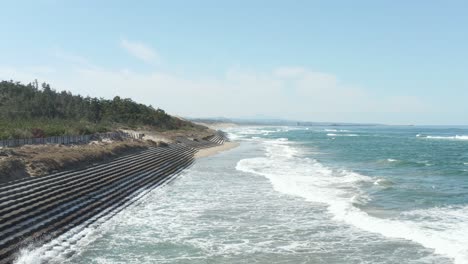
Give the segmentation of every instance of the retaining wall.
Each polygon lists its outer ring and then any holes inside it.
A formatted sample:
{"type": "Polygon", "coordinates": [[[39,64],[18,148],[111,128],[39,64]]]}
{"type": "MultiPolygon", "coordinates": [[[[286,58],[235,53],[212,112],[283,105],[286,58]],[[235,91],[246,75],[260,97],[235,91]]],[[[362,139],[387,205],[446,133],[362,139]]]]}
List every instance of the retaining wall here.
{"type": "Polygon", "coordinates": [[[123,156],[112,161],[83,169],[58,173],[46,176],[16,181],[0,185],[0,264],[12,263],[20,248],[36,243],[40,245],[46,243],[44,254],[47,254],[47,247],[54,251],[58,246],[66,251],[65,241],[87,227],[99,225],[139,199],[153,189],[173,179],[179,172],[188,167],[194,162],[194,155],[199,149],[223,144],[226,139],[225,134],[219,133],[202,140],[194,140],[183,138],[178,138],[178,142],[165,147],[153,147],[135,154],[123,156]]]}

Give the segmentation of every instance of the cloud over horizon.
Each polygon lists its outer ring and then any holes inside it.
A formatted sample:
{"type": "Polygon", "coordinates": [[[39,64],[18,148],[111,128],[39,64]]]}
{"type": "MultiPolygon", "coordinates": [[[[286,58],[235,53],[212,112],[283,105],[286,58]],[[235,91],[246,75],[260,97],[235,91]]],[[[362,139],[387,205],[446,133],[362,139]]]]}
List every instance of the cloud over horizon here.
{"type": "Polygon", "coordinates": [[[130,54],[136,58],[143,61],[148,63],[151,62],[155,62],[159,61],[159,56],[155,50],[153,49],[148,45],[141,42],[135,41],[131,41],[123,37],[120,41],[120,46],[130,54]]]}
{"type": "MultiPolygon", "coordinates": [[[[82,64],[79,60],[71,69],[51,69],[46,72],[40,71],[41,67],[22,69],[0,68],[0,78],[8,77],[25,82],[36,79],[51,83],[53,87],[59,90],[67,90],[87,96],[110,98],[114,96],[129,97],[139,102],[159,107],[173,114],[191,117],[208,117],[212,116],[243,117],[262,115],[313,121],[383,122],[377,119],[381,115],[410,116],[430,110],[427,104],[419,98],[398,94],[382,98],[374,94],[371,90],[344,83],[334,74],[315,71],[302,67],[279,67],[266,71],[248,71],[240,67],[227,69],[222,76],[189,77],[166,71],[151,71],[146,73],[136,72],[129,69],[116,70],[82,64]],[[372,113],[376,118],[363,117],[362,113],[372,113]]],[[[155,56],[150,52],[141,52],[142,49],[137,48],[139,56],[149,59],[155,56]]],[[[397,122],[414,123],[410,119],[397,122]]],[[[134,48],[134,44],[127,45],[134,48]]]]}

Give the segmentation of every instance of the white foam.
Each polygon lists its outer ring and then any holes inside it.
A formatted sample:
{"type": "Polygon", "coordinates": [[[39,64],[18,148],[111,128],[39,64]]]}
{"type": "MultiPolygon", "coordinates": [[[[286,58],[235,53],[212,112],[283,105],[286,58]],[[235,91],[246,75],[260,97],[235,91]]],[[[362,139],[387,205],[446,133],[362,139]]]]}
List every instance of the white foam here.
{"type": "Polygon", "coordinates": [[[360,135],[354,134],[342,134],[328,133],[327,136],[331,136],[333,137],[337,136],[350,137],[356,137],[360,135]]]}
{"type": "Polygon", "coordinates": [[[229,132],[228,135],[228,137],[229,139],[234,141],[239,139],[243,137],[237,134],[238,133],[233,133],[229,132]]]}
{"type": "Polygon", "coordinates": [[[357,203],[364,203],[369,199],[362,189],[362,183],[371,182],[375,185],[387,186],[393,183],[384,179],[374,180],[370,177],[349,171],[331,169],[312,159],[299,157],[290,153],[301,152],[289,144],[278,144],[273,141],[265,141],[266,156],[240,160],[236,166],[238,170],[263,176],[269,179],[274,189],[279,192],[304,198],[309,201],[323,203],[328,205],[328,211],[333,215],[333,219],[344,222],[364,230],[382,235],[391,238],[402,238],[416,242],[428,248],[434,249],[436,254],[446,255],[454,259],[456,263],[468,263],[468,211],[468,207],[461,208],[454,211],[453,208],[437,208],[410,212],[403,216],[392,219],[374,217],[353,205],[357,203]]]}
{"type": "Polygon", "coordinates": [[[395,159],[389,158],[386,160],[389,162],[396,162],[399,160],[395,159]]]}
{"type": "Polygon", "coordinates": [[[299,157],[301,152],[299,149],[293,147],[289,144],[279,144],[273,141],[266,141],[266,157],[260,157],[248,159],[244,159],[238,162],[236,169],[243,171],[261,175],[267,177],[272,183],[274,188],[281,192],[304,197],[309,200],[327,203],[333,200],[337,202],[346,201],[358,195],[364,196],[356,185],[362,182],[372,182],[372,178],[367,176],[345,170],[333,170],[312,159],[299,157]],[[355,192],[347,192],[351,188],[355,192]]]}
{"type": "Polygon", "coordinates": [[[274,130],[262,129],[250,128],[246,128],[239,131],[238,130],[237,134],[244,135],[257,135],[268,134],[277,132],[279,131],[274,130]]]}
{"type": "Polygon", "coordinates": [[[325,132],[351,132],[349,130],[345,130],[331,129],[324,129],[325,132]]]}
{"type": "Polygon", "coordinates": [[[468,135],[464,135],[446,136],[429,136],[431,135],[426,136],[422,136],[418,134],[417,137],[422,137],[427,139],[431,139],[448,140],[468,140],[468,135]]]}
{"type": "Polygon", "coordinates": [[[385,179],[380,178],[378,179],[372,184],[376,185],[386,187],[390,186],[394,184],[392,181],[385,179]]]}

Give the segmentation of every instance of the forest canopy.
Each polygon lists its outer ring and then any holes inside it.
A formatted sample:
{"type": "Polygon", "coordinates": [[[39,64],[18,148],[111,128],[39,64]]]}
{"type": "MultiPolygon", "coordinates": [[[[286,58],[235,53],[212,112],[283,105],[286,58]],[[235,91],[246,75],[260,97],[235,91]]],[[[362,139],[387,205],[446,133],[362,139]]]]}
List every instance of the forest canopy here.
{"type": "Polygon", "coordinates": [[[37,82],[25,85],[19,82],[7,81],[0,81],[0,139],[54,136],[69,134],[79,135],[100,132],[105,132],[121,128],[130,128],[147,127],[158,130],[167,130],[194,127],[192,123],[170,116],[163,110],[135,102],[131,99],[115,96],[112,100],[75,95],[67,91],[58,92],[51,88],[49,84],[43,83],[40,88],[37,82]]]}

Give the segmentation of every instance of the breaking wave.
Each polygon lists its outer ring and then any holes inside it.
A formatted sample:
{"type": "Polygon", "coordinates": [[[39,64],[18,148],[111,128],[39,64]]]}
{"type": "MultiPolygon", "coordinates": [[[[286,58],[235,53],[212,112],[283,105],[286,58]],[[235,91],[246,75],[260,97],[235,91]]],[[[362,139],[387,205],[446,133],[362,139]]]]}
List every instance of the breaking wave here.
{"type": "Polygon", "coordinates": [[[339,170],[330,168],[313,159],[302,157],[300,149],[285,141],[268,140],[264,142],[266,152],[264,157],[258,157],[240,160],[235,168],[240,171],[247,172],[267,177],[275,190],[282,193],[303,198],[308,201],[326,204],[334,220],[341,221],[367,231],[380,234],[389,238],[399,238],[414,241],[428,248],[434,249],[436,254],[446,255],[454,259],[456,263],[468,263],[468,250],[466,246],[468,242],[468,207],[449,207],[425,209],[406,212],[395,218],[380,218],[371,215],[357,206],[366,203],[370,199],[364,190],[364,185],[371,184],[377,187],[386,187],[394,184],[390,181],[382,178],[377,179],[346,170],[339,170]]]}

